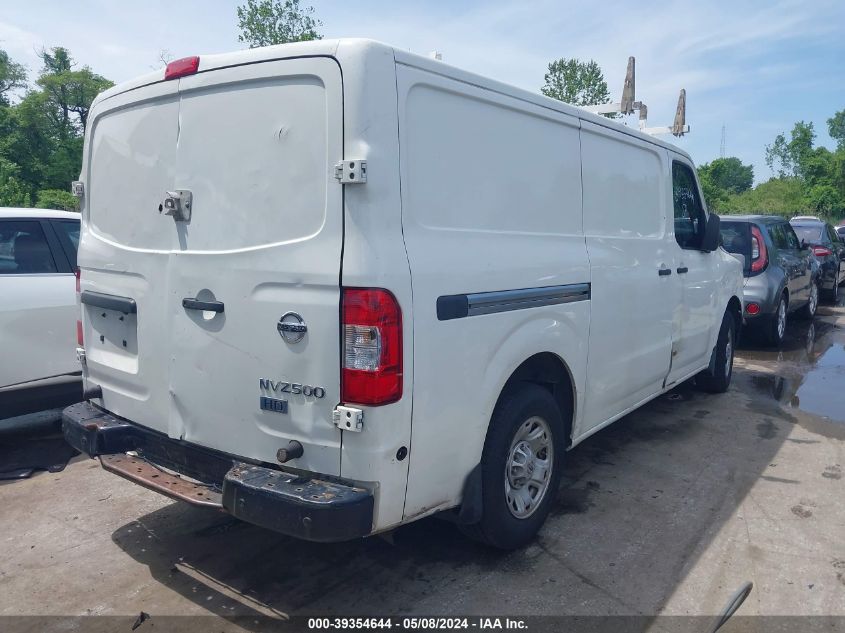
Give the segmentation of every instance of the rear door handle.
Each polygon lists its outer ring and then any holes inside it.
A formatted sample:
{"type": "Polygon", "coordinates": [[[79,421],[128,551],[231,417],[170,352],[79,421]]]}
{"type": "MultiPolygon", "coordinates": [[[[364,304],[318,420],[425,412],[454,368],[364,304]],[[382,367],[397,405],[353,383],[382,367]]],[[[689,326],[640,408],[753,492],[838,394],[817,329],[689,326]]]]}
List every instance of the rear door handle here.
{"type": "Polygon", "coordinates": [[[688,267],[679,267],[675,270],[679,274],[683,274],[688,272],[688,267]]]}
{"type": "Polygon", "coordinates": [[[671,275],[672,272],[670,268],[662,268],[658,270],[659,277],[660,276],[664,276],[671,275]]]}
{"type": "Polygon", "coordinates": [[[224,313],[224,303],[217,301],[204,301],[193,298],[183,298],[182,303],[183,308],[187,309],[196,310],[209,311],[219,313],[224,313]]]}

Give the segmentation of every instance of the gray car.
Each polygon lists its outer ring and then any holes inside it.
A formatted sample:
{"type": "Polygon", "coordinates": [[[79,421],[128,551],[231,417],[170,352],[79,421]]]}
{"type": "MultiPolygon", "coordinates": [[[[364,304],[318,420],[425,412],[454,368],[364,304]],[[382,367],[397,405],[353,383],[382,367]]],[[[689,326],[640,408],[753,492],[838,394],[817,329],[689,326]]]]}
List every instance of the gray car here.
{"type": "Polygon", "coordinates": [[[839,286],[845,278],[845,267],[842,262],[845,258],[845,244],[839,236],[833,226],[820,220],[798,220],[792,219],[790,223],[801,241],[809,245],[820,264],[820,277],[819,281],[820,289],[825,292],[831,301],[837,303],[839,296],[839,286]]]}
{"type": "Polygon", "coordinates": [[[818,281],[819,265],[810,247],[802,245],[792,227],[786,219],[777,216],[749,215],[745,216],[721,216],[722,244],[726,251],[741,255],[745,258],[744,311],[745,326],[748,330],[758,333],[767,344],[780,345],[783,341],[788,317],[796,313],[805,318],[814,318],[818,303],[819,291],[818,281]]]}

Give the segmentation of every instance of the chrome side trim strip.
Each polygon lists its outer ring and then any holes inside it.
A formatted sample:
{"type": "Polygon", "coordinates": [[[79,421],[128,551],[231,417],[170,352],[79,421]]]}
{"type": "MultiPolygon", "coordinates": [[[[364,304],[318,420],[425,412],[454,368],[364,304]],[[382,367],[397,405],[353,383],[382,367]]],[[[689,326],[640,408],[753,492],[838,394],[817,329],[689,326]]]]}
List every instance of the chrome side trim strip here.
{"type": "Polygon", "coordinates": [[[589,300],[591,291],[589,282],[565,285],[474,293],[460,295],[440,296],[437,301],[437,314],[439,321],[488,314],[589,300]]]}

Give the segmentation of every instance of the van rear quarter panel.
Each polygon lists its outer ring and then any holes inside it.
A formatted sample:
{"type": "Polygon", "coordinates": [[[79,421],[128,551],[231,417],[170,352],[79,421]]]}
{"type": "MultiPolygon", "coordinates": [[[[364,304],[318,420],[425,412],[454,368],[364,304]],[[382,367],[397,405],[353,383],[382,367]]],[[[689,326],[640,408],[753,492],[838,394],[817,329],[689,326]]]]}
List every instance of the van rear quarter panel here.
{"type": "Polygon", "coordinates": [[[582,223],[578,119],[493,91],[398,63],[397,75],[403,230],[410,264],[414,302],[414,400],[410,468],[404,518],[409,519],[458,504],[467,474],[479,462],[491,414],[505,381],[522,362],[537,352],[553,352],[566,363],[575,382],[577,415],[583,390],[590,303],[586,301],[439,321],[435,307],[439,296],[585,283],[590,280],[582,223]]]}
{"type": "Polygon", "coordinates": [[[337,50],[337,57],[342,69],[344,85],[344,158],[349,159],[367,158],[368,176],[366,185],[344,185],[344,241],[341,284],[345,287],[380,287],[391,291],[399,303],[403,317],[403,396],[399,401],[385,406],[361,407],[364,411],[364,430],[360,433],[343,431],[341,443],[341,476],[376,488],[374,530],[382,531],[402,521],[410,456],[399,460],[396,453],[402,446],[411,449],[411,422],[414,351],[412,295],[408,261],[402,236],[395,64],[393,49],[363,40],[342,41],[337,50]]]}

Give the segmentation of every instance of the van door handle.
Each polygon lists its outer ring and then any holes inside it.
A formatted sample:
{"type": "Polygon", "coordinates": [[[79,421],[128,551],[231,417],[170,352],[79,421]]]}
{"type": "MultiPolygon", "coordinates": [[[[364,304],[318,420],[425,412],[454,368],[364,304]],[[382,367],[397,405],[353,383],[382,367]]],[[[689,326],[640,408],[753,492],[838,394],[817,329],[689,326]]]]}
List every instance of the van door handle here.
{"type": "Polygon", "coordinates": [[[688,272],[688,267],[679,267],[675,270],[679,274],[683,274],[688,272]]]}
{"type": "Polygon", "coordinates": [[[224,303],[217,301],[204,301],[193,298],[183,298],[182,303],[183,308],[187,309],[196,310],[209,311],[219,313],[224,313],[224,303]]]}
{"type": "Polygon", "coordinates": [[[658,271],[659,276],[664,276],[671,275],[672,272],[670,268],[660,268],[658,271]]]}

